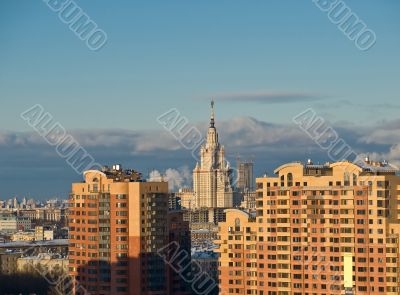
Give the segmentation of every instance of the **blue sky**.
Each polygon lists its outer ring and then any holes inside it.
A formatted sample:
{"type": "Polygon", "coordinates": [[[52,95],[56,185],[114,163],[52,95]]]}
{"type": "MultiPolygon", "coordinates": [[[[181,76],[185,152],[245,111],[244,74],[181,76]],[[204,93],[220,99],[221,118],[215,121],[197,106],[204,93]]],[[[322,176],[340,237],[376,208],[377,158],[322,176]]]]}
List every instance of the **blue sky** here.
{"type": "MultiPolygon", "coordinates": [[[[32,131],[18,115],[36,103],[43,105],[67,130],[87,130],[124,129],[139,132],[146,130],[162,130],[156,121],[157,116],[175,106],[194,124],[207,121],[209,97],[215,96],[218,120],[228,122],[237,117],[248,117],[273,124],[290,124],[293,116],[308,107],[315,108],[328,120],[340,125],[368,127],[372,130],[397,119],[400,107],[398,91],[400,38],[399,1],[347,1],[348,6],[377,34],[376,45],[366,52],[359,51],[312,1],[207,1],[104,1],[75,1],[108,35],[108,43],[98,52],[90,51],[43,1],[4,0],[0,2],[0,131],[8,134],[32,131]],[[286,101],[281,97],[294,97],[290,102],[286,101]]],[[[171,159],[171,163],[147,162],[140,165],[142,169],[164,168],[175,162],[178,168],[181,164],[171,159]]],[[[19,160],[12,161],[0,158],[0,166],[25,168],[26,162],[19,160]]],[[[44,163],[39,172],[31,169],[29,174],[49,175],[44,163]]],[[[264,159],[259,171],[273,168],[268,159],[264,159]]],[[[27,145],[21,152],[21,157],[34,148],[27,145]]],[[[3,144],[2,149],[16,149],[13,145],[3,144]]],[[[32,188],[24,187],[16,194],[22,194],[32,188]]],[[[13,192],[5,188],[0,198],[13,192]]],[[[55,194],[66,190],[53,189],[55,194]]],[[[4,179],[0,181],[1,186],[7,185],[4,179]]],[[[39,194],[41,190],[35,187],[34,192],[39,194]]],[[[190,169],[193,163],[186,161],[190,169]]]]}

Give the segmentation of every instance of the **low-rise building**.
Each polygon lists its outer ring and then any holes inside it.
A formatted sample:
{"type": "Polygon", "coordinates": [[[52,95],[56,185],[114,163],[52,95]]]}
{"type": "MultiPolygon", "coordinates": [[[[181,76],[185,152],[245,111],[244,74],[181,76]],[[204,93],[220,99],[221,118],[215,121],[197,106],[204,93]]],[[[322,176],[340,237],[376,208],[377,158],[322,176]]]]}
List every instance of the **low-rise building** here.
{"type": "Polygon", "coordinates": [[[54,232],[51,228],[42,226],[36,226],[35,229],[35,239],[36,241],[49,240],[53,240],[54,238],[54,232]]]}
{"type": "Polygon", "coordinates": [[[56,240],[44,241],[22,241],[12,242],[0,243],[0,253],[4,253],[8,251],[23,251],[27,255],[35,255],[39,253],[56,253],[64,256],[68,254],[68,250],[69,244],[67,239],[54,239],[56,240]]]}
{"type": "Polygon", "coordinates": [[[32,229],[31,228],[31,223],[30,219],[26,217],[16,216],[15,214],[11,213],[1,213],[0,216],[0,231],[6,233],[14,233],[20,230],[23,231],[32,229]]]}
{"type": "Polygon", "coordinates": [[[16,217],[17,223],[17,230],[22,231],[26,231],[31,229],[31,219],[30,219],[27,217],[18,216],[16,217]]]}
{"type": "Polygon", "coordinates": [[[22,257],[17,259],[17,271],[21,273],[33,273],[37,271],[45,271],[46,273],[50,273],[54,272],[56,274],[60,274],[68,272],[68,259],[57,254],[40,253],[36,256],[32,256],[22,257]]]}
{"type": "Polygon", "coordinates": [[[35,239],[35,232],[33,231],[20,231],[15,233],[11,236],[11,240],[14,241],[34,241],[35,239]]]}
{"type": "Polygon", "coordinates": [[[38,220],[55,222],[59,222],[65,219],[66,211],[67,210],[63,208],[43,207],[42,208],[30,209],[26,209],[18,210],[18,216],[30,218],[28,219],[32,220],[38,220]]]}
{"type": "Polygon", "coordinates": [[[21,257],[23,252],[19,251],[9,251],[11,250],[1,253],[0,251],[0,273],[3,274],[12,274],[17,272],[17,259],[21,257]]]}
{"type": "Polygon", "coordinates": [[[15,215],[10,213],[2,213],[0,216],[0,232],[9,233],[13,233],[17,231],[17,219],[15,215]]]}

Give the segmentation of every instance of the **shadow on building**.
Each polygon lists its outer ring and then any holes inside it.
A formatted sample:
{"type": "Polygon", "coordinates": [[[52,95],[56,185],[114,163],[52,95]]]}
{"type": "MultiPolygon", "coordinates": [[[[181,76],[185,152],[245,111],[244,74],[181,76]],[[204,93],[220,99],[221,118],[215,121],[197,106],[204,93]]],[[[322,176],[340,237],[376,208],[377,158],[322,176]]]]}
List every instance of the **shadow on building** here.
{"type": "MultiPolygon", "coordinates": [[[[147,253],[141,255],[140,259],[121,259],[116,262],[111,264],[105,261],[99,260],[92,260],[78,268],[74,275],[74,284],[69,291],[69,294],[88,295],[107,295],[111,294],[132,295],[182,295],[201,294],[205,295],[218,294],[218,287],[216,284],[213,288],[209,288],[213,282],[207,277],[203,276],[197,272],[196,265],[192,264],[190,258],[178,255],[171,265],[162,256],[157,253],[147,253]],[[177,273],[173,268],[178,269],[181,264],[184,267],[182,273],[177,273]],[[207,290],[207,293],[201,293],[202,290],[207,290]]],[[[168,260],[172,256],[165,258],[168,260]]]]}
{"type": "Polygon", "coordinates": [[[51,292],[51,286],[47,280],[38,274],[9,274],[5,275],[0,273],[0,295],[8,295],[21,294],[23,295],[34,294],[40,295],[55,294],[51,292]]]}

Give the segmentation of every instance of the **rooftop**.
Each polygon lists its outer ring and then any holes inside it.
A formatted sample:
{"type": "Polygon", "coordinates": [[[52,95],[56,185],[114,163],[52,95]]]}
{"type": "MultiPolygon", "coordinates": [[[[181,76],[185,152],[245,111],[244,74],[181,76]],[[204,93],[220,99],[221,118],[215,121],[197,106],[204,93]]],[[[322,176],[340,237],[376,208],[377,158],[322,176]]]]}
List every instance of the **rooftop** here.
{"type": "MultiPolygon", "coordinates": [[[[112,165],[112,167],[107,166],[103,166],[100,172],[106,177],[113,180],[117,182],[143,182],[146,181],[142,179],[142,174],[139,172],[135,170],[131,169],[123,169],[121,164],[117,164],[116,165],[112,165]]],[[[85,174],[89,172],[98,172],[100,171],[94,170],[89,170],[84,173],[85,174]]]]}
{"type": "Polygon", "coordinates": [[[305,164],[299,161],[287,163],[280,166],[274,170],[274,174],[279,174],[279,171],[284,168],[292,166],[302,166],[305,170],[305,174],[314,175],[315,171],[319,171],[322,175],[331,173],[333,167],[345,163],[349,163],[353,164],[359,168],[361,173],[375,173],[394,174],[400,170],[393,165],[386,161],[373,161],[368,157],[363,159],[357,157],[354,162],[345,160],[332,163],[331,162],[327,162],[323,164],[317,163],[316,165],[310,158],[305,164]]]}
{"type": "Polygon", "coordinates": [[[39,241],[20,241],[14,242],[0,243],[0,249],[9,248],[30,247],[52,246],[68,246],[69,244],[68,239],[53,239],[55,240],[39,241]]]}

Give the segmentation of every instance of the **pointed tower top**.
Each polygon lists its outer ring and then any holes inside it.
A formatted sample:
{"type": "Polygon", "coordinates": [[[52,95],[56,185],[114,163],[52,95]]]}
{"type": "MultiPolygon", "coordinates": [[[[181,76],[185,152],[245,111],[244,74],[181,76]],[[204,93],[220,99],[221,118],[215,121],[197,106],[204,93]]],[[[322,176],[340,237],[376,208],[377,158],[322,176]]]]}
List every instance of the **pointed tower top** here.
{"type": "Polygon", "coordinates": [[[210,123],[210,127],[214,128],[215,122],[214,118],[215,120],[214,104],[214,99],[212,99],[211,102],[211,114],[210,123]]]}

